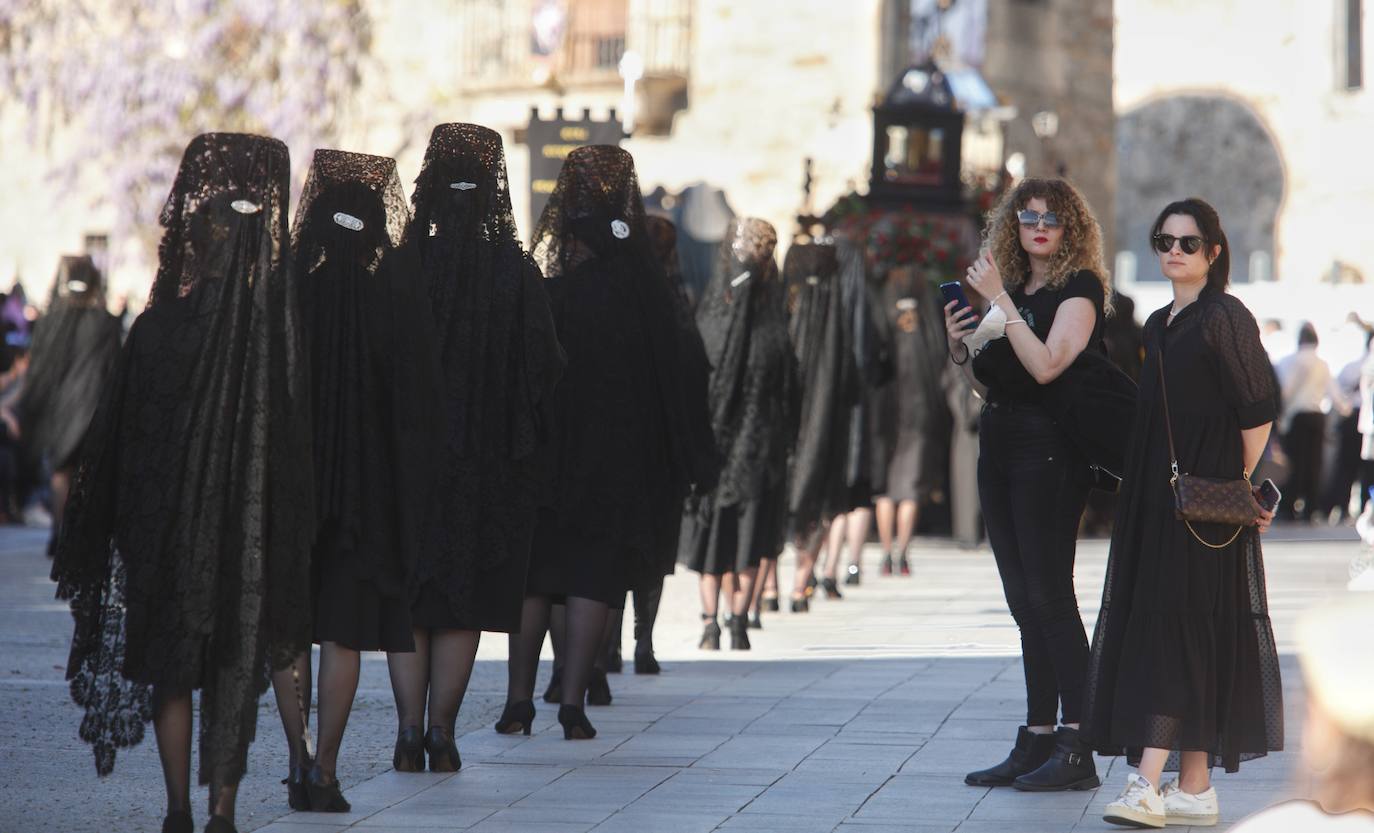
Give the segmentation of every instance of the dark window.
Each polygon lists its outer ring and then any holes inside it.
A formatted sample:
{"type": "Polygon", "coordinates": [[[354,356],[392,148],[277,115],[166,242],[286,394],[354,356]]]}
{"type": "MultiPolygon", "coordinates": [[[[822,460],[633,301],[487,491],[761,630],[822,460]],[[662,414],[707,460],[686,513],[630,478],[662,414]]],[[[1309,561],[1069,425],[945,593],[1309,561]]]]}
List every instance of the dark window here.
{"type": "Polygon", "coordinates": [[[1343,0],[1345,32],[1344,43],[1344,60],[1341,74],[1344,88],[1350,90],[1363,89],[1363,0],[1343,0]]]}

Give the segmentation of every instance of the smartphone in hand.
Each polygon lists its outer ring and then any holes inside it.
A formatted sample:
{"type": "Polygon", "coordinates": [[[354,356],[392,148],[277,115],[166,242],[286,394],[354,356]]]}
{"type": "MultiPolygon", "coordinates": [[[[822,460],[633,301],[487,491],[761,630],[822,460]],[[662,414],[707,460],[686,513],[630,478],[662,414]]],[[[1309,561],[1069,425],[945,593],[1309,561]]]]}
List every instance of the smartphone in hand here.
{"type": "Polygon", "coordinates": [[[956,306],[951,315],[957,316],[963,309],[972,307],[959,281],[950,281],[939,285],[946,307],[951,302],[958,302],[956,306]]]}
{"type": "Polygon", "coordinates": [[[1254,494],[1257,501],[1266,511],[1273,512],[1278,505],[1281,499],[1281,494],[1271,479],[1266,479],[1254,490],[1254,494]]]}

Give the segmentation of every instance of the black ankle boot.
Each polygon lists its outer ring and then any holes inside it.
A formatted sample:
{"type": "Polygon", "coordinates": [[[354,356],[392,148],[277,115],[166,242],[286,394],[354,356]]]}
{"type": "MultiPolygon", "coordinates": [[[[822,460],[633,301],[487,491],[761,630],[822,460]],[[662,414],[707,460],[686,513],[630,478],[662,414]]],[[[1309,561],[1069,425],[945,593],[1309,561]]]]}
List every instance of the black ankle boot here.
{"type": "Polygon", "coordinates": [[[745,616],[737,616],[730,619],[731,650],[750,650],[751,648],[747,631],[750,624],[745,616]]]}
{"type": "Polygon", "coordinates": [[[311,769],[305,783],[310,803],[310,809],[315,812],[347,813],[351,811],[351,806],[343,796],[337,778],[331,777],[327,778],[318,765],[311,769]]]}
{"type": "Polygon", "coordinates": [[[588,705],[597,706],[610,706],[613,699],[606,672],[593,668],[587,690],[586,699],[588,705]]]}
{"type": "Polygon", "coordinates": [[[639,674],[652,675],[660,673],[661,667],[656,659],[653,650],[651,646],[642,652],[637,646],[634,656],[634,673],[639,674]]]}
{"type": "Polygon", "coordinates": [[[1083,741],[1078,730],[1060,725],[1055,734],[1055,748],[1050,758],[1034,771],[1016,778],[1012,786],[1021,791],[1042,792],[1095,789],[1101,782],[1096,772],[1092,749],[1083,741]]]}
{"type": "Polygon", "coordinates": [[[988,787],[1009,786],[1019,777],[1034,771],[1047,761],[1055,750],[1055,734],[1032,734],[1025,725],[1018,728],[1015,746],[1007,758],[996,766],[967,774],[964,781],[967,785],[988,787]]]}
{"type": "Polygon", "coordinates": [[[393,754],[393,768],[399,772],[423,772],[425,768],[425,757],[423,736],[418,726],[409,726],[399,731],[393,754]]]}
{"type": "Polygon", "coordinates": [[[162,827],[162,833],[194,833],[194,821],[189,811],[176,811],[168,814],[164,819],[162,827]]]}
{"type": "Polygon", "coordinates": [[[455,772],[462,768],[461,759],[455,743],[451,735],[443,726],[430,726],[425,738],[425,746],[429,759],[429,768],[431,772],[455,772]]]}

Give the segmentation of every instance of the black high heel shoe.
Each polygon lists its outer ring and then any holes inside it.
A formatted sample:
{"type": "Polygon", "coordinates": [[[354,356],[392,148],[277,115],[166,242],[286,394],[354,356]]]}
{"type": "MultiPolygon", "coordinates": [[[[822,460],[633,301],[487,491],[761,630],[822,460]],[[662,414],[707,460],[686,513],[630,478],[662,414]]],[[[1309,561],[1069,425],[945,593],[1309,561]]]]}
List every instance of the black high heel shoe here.
{"type": "Polygon", "coordinates": [[[212,815],[205,828],[205,833],[239,833],[232,822],[222,816],[212,815]]]}
{"type": "Polygon", "coordinates": [[[846,586],[858,586],[861,582],[861,575],[860,566],[856,563],[850,563],[847,568],[845,582],[846,586]]]}
{"type": "Polygon", "coordinates": [[[778,612],[780,608],[779,596],[775,595],[763,595],[761,598],[761,609],[770,612],[778,612]]]}
{"type": "Polygon", "coordinates": [[[425,757],[423,737],[418,726],[409,726],[399,731],[393,754],[393,768],[399,772],[423,772],[425,768],[425,757]]]}
{"type": "Polygon", "coordinates": [[[562,673],[561,669],[555,666],[552,672],[548,686],[542,697],[543,701],[547,703],[554,704],[561,703],[562,695],[561,681],[562,673]]]}
{"type": "Polygon", "coordinates": [[[880,575],[885,576],[891,576],[893,573],[893,561],[892,554],[890,552],[885,553],[880,565],[880,575]]]}
{"type": "Polygon", "coordinates": [[[288,787],[288,804],[291,809],[297,811],[310,811],[310,804],[306,784],[307,777],[312,765],[311,761],[292,768],[287,778],[281,782],[288,787]]]}
{"type": "Polygon", "coordinates": [[[177,811],[168,814],[164,819],[162,827],[162,833],[194,833],[194,821],[189,811],[177,811]]]}
{"type": "Polygon", "coordinates": [[[760,612],[756,610],[748,622],[748,629],[763,629],[760,612]]]}
{"type": "Polygon", "coordinates": [[[591,678],[588,685],[586,699],[588,705],[597,706],[607,706],[611,705],[613,698],[609,685],[606,672],[593,668],[591,678]]]}
{"type": "Polygon", "coordinates": [[[439,726],[431,726],[426,735],[424,743],[429,759],[429,766],[430,772],[455,772],[462,768],[461,760],[455,744],[451,736],[447,730],[439,726]]]}
{"type": "Polygon", "coordinates": [[[818,585],[818,581],[813,571],[808,578],[805,587],[805,595],[808,599],[813,596],[818,585]]]}
{"type": "Polygon", "coordinates": [[[731,636],[731,650],[750,650],[751,646],[747,632],[749,625],[747,617],[741,616],[733,617],[730,621],[729,628],[731,636]]]}
{"type": "Polygon", "coordinates": [[[791,599],[790,610],[793,613],[804,613],[809,612],[809,599],[805,596],[791,599]]]}
{"type": "Polygon", "coordinates": [[[528,737],[531,733],[533,720],[536,714],[532,701],[527,700],[513,703],[507,703],[500,718],[495,725],[495,729],[498,733],[508,735],[520,733],[528,737]]]}
{"type": "Polygon", "coordinates": [[[565,740],[590,739],[596,737],[596,730],[588,720],[584,708],[568,705],[561,705],[558,714],[558,719],[563,728],[565,740]]]}
{"type": "Polygon", "coordinates": [[[342,794],[338,778],[331,777],[327,782],[320,766],[312,767],[305,782],[305,786],[309,799],[310,809],[315,812],[347,813],[351,811],[351,806],[342,794]]]}
{"type": "Polygon", "coordinates": [[[822,580],[821,585],[827,598],[833,600],[839,600],[843,598],[835,580],[831,578],[826,578],[822,580]]]}

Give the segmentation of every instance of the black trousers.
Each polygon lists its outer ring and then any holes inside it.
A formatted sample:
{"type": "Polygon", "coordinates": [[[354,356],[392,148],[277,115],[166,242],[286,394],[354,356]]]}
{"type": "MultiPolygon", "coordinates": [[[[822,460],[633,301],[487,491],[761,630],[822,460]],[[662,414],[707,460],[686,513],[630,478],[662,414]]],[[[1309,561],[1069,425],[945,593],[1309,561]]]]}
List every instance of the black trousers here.
{"type": "Polygon", "coordinates": [[[1282,440],[1284,450],[1290,461],[1290,476],[1284,502],[1288,506],[1290,518],[1305,520],[1310,519],[1318,507],[1321,496],[1320,492],[1326,422],[1326,416],[1320,412],[1303,411],[1295,414],[1282,440]],[[1297,508],[1300,501],[1303,505],[1301,509],[1297,508]]]}
{"type": "Polygon", "coordinates": [[[1010,611],[1019,628],[1027,693],[1027,725],[1053,725],[1060,705],[1064,724],[1080,721],[1089,645],[1078,607],[1073,580],[1077,532],[1089,490],[1087,463],[1071,446],[1048,414],[1036,405],[992,403],[984,408],[980,422],[979,493],[988,534],[1010,611]]]}

